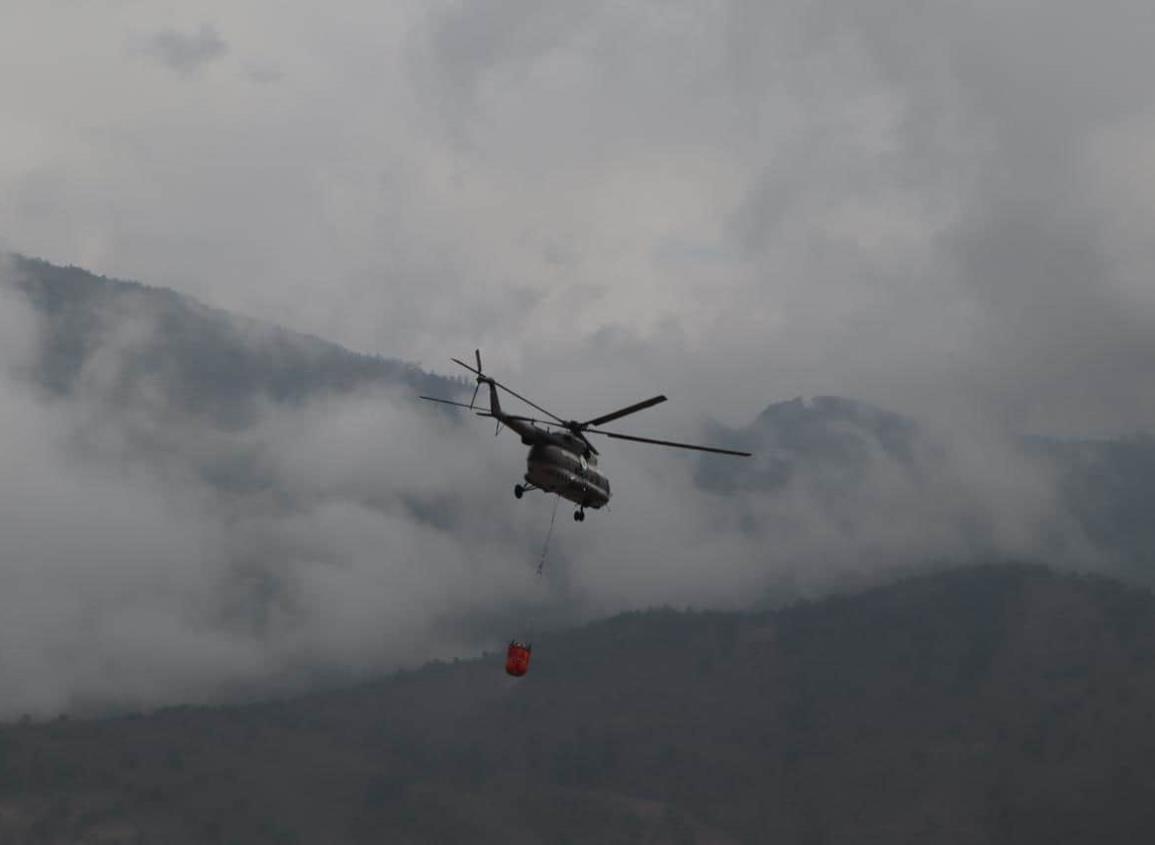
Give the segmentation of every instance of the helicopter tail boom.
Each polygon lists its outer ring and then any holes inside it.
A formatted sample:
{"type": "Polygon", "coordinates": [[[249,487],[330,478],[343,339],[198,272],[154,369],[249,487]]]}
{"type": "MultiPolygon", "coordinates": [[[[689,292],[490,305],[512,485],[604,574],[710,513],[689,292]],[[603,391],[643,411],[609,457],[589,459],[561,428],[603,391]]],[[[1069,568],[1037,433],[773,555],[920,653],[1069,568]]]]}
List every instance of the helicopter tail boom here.
{"type": "Polygon", "coordinates": [[[490,394],[490,413],[495,417],[504,423],[508,424],[505,418],[506,416],[501,407],[498,390],[496,386],[492,380],[487,380],[490,394]]]}

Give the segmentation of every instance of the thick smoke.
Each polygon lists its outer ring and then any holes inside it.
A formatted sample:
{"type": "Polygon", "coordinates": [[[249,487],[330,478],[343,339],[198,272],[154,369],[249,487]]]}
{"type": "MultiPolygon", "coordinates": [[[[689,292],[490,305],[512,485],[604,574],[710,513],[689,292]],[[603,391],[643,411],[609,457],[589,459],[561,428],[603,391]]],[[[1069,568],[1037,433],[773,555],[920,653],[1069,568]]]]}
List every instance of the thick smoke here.
{"type": "MultiPolygon", "coordinates": [[[[31,313],[9,296],[4,305],[3,512],[0,671],[5,715],[212,699],[302,687],[491,646],[523,629],[651,604],[742,606],[837,588],[929,562],[1012,556],[1105,568],[1106,519],[1090,542],[1069,510],[1062,468],[1018,439],[1022,433],[1115,434],[1155,421],[1152,222],[1152,16],[1143,2],[935,4],[826,2],[612,3],[357,3],[322,21],[309,4],[259,2],[205,9],[228,37],[228,57],[208,73],[164,74],[124,52],[125,31],[158,32],[171,21],[127,18],[138,11],[28,2],[0,49],[31,71],[0,80],[12,113],[0,175],[0,226],[12,247],[159,284],[359,347],[432,365],[481,345],[492,369],[564,416],[591,416],[663,390],[672,402],[620,423],[620,429],[675,439],[748,438],[758,456],[744,468],[613,442],[602,451],[615,494],[611,510],[575,527],[564,509],[543,578],[531,575],[552,503],[509,495],[524,460],[520,445],[383,386],[257,405],[230,421],[197,412],[213,393],[173,398],[162,373],[138,366],[139,350],[170,329],[130,306],[92,349],[67,392],[43,391],[25,376],[39,343],[31,313]],[[797,410],[827,438],[815,446],[793,440],[784,410],[745,428],[770,401],[826,394],[853,396],[927,421],[895,448],[864,421],[817,402],[797,410]],[[244,65],[278,69],[257,86],[244,65]]],[[[179,44],[170,57],[191,67],[224,54],[215,29],[179,44]]]]}
{"type": "Polygon", "coordinates": [[[138,374],[139,354],[160,332],[155,312],[128,297],[112,314],[66,395],[49,393],[28,377],[42,349],[37,316],[9,284],[4,285],[4,471],[0,664],[4,715],[82,712],[264,695],[341,682],[439,657],[473,654],[506,638],[623,609],[660,605],[730,608],[783,600],[882,577],[907,567],[988,556],[1039,556],[1085,564],[1077,536],[1066,536],[1052,475],[1007,442],[960,432],[919,432],[890,447],[852,419],[830,422],[838,449],[823,440],[808,453],[779,430],[699,433],[720,438],[761,437],[752,464],[713,462],[641,445],[603,444],[603,460],[616,490],[611,509],[575,526],[563,502],[544,574],[533,574],[554,502],[538,494],[515,503],[510,488],[522,471],[523,447],[508,435],[494,440],[484,420],[460,419],[417,401],[409,390],[389,386],[321,396],[302,403],[264,401],[244,424],[223,423],[175,401],[155,379],[138,374]],[[797,460],[788,478],[779,478],[783,460],[797,460]]]}
{"type": "Polygon", "coordinates": [[[521,531],[508,509],[486,508],[486,472],[495,462],[460,425],[417,408],[410,394],[386,390],[298,407],[268,405],[248,426],[225,428],[174,405],[148,378],[132,381],[136,353],[160,329],[149,312],[114,314],[100,344],[89,351],[71,392],[50,394],[28,378],[39,352],[38,316],[5,279],[3,289],[4,415],[1,563],[4,579],[0,673],[7,691],[0,709],[6,716],[202,700],[304,686],[319,677],[330,680],[477,650],[479,642],[461,642],[443,628],[445,618],[527,597],[532,586],[521,531]]]}

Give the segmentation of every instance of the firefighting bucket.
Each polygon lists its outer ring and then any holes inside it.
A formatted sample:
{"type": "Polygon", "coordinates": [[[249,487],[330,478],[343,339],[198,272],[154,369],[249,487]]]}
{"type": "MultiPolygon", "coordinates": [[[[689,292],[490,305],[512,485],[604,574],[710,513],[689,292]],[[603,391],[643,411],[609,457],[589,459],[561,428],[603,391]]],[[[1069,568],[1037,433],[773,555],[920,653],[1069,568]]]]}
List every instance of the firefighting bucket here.
{"type": "Polygon", "coordinates": [[[508,675],[515,677],[522,677],[528,672],[532,651],[531,645],[514,640],[509,644],[505,668],[508,675]]]}

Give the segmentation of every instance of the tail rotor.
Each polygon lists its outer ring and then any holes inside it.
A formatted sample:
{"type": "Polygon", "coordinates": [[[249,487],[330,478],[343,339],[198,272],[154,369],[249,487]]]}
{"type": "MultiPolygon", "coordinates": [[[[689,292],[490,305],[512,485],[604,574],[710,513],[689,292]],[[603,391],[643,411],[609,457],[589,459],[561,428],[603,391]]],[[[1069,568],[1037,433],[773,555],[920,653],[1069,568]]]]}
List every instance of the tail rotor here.
{"type": "MultiPolygon", "coordinates": [[[[476,370],[474,370],[476,377],[476,385],[469,406],[470,411],[474,409],[477,396],[482,384],[488,384],[493,383],[490,377],[484,375],[482,363],[479,349],[475,349],[476,370]]],[[[499,435],[501,428],[501,420],[498,418],[495,430],[495,436],[499,435]]]]}
{"type": "MultiPolygon", "coordinates": [[[[467,363],[457,358],[450,358],[451,361],[469,371],[475,375],[477,383],[473,396],[469,405],[464,407],[473,408],[481,385],[486,384],[492,388],[491,395],[492,403],[487,415],[499,416],[499,429],[502,418],[515,418],[511,415],[502,415],[497,398],[497,390],[503,391],[549,417],[552,421],[545,421],[546,425],[556,425],[567,428],[575,424],[568,422],[483,372],[480,351],[475,349],[475,356],[476,366],[467,363]]],[[[520,420],[531,421],[527,417],[516,417],[520,420]]]]}
{"type": "Polygon", "coordinates": [[[475,355],[477,364],[476,375],[476,386],[469,405],[471,411],[474,407],[476,398],[482,384],[487,379],[483,376],[481,358],[479,349],[475,349],[475,355]]]}

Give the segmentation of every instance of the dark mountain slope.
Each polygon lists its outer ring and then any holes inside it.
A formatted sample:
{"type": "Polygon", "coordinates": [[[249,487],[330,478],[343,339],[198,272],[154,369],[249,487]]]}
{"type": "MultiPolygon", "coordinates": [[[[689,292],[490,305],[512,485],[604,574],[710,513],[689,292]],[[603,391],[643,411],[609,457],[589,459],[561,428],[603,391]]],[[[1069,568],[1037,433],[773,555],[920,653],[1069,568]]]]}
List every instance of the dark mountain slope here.
{"type": "MultiPolygon", "coordinates": [[[[1035,526],[1040,538],[1033,554],[1046,560],[1060,556],[1058,537],[1070,537],[1072,526],[1080,543],[1067,557],[1084,560],[1089,548],[1114,575],[1155,586],[1155,518],[1151,518],[1151,502],[1155,501],[1155,437],[1144,433],[1115,438],[1064,440],[1034,436],[1015,438],[1006,443],[980,444],[976,452],[953,454],[947,444],[913,420],[858,401],[840,397],[822,396],[771,404],[747,426],[735,430],[718,426],[708,436],[754,453],[750,460],[736,463],[710,454],[698,459],[696,481],[704,489],[722,494],[802,492],[841,525],[855,525],[873,502],[883,501],[898,488],[932,499],[956,498],[954,517],[969,536],[982,538],[1002,515],[997,508],[960,506],[969,489],[978,503],[985,505],[988,493],[1019,473],[1043,480],[1047,498],[1038,500],[1048,517],[1035,526]],[[991,460],[984,452],[992,444],[1003,450],[1005,476],[986,488],[977,485],[967,462],[991,460]]],[[[973,549],[943,550],[960,559],[988,558],[1001,550],[979,542],[973,549]]]]}
{"type": "Polygon", "coordinates": [[[753,460],[736,463],[708,455],[699,460],[698,483],[709,489],[726,492],[744,489],[776,490],[782,488],[801,471],[821,474],[832,484],[857,485],[866,479],[874,453],[908,467],[913,464],[917,427],[913,421],[862,402],[836,396],[819,396],[807,401],[801,398],[770,404],[749,426],[736,430],[717,426],[710,436],[754,453],[753,460]]]}
{"type": "Polygon", "coordinates": [[[42,318],[40,348],[29,377],[55,393],[69,393],[94,368],[104,390],[120,401],[148,401],[167,410],[233,425],[244,422],[258,401],[297,402],[314,396],[375,385],[404,385],[417,391],[453,393],[459,383],[431,375],[405,362],[355,354],[330,342],[211,308],[172,291],[97,276],[75,267],[60,267],[38,260],[13,255],[16,283],[42,318]]]}
{"type": "Polygon", "coordinates": [[[1155,833],[1155,716],[1155,602],[1149,594],[1100,579],[1060,576],[1036,567],[990,566],[940,573],[859,594],[757,615],[638,612],[540,640],[529,677],[517,682],[502,675],[500,656],[426,668],[343,693],[238,708],[169,710],[148,717],[7,727],[0,734],[0,839],[27,842],[638,842],[935,843],[1146,841],[1155,833]]]}

